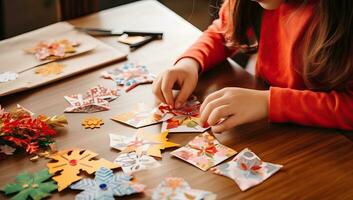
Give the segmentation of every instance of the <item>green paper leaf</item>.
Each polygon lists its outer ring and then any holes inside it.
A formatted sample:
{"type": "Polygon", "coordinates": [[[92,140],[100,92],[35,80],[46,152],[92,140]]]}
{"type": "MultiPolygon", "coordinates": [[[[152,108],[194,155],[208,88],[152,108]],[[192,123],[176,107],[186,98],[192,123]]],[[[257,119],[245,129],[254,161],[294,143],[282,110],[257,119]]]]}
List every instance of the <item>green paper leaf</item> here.
{"type": "Polygon", "coordinates": [[[16,178],[16,183],[9,184],[4,187],[3,191],[4,191],[6,195],[18,192],[15,196],[10,199],[15,200],[26,200],[30,197],[34,200],[38,200],[42,199],[51,195],[50,193],[55,190],[57,189],[57,185],[53,180],[45,182],[43,182],[51,178],[52,175],[50,175],[47,169],[45,169],[33,174],[30,174],[26,172],[20,173],[16,178]]]}

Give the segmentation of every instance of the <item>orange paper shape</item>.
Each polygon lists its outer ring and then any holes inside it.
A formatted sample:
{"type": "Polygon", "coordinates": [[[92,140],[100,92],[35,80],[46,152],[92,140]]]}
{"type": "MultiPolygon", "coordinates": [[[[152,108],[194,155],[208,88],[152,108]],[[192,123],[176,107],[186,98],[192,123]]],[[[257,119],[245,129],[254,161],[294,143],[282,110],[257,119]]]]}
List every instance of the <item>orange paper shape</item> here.
{"type": "Polygon", "coordinates": [[[61,64],[56,62],[52,62],[38,67],[35,71],[35,73],[41,75],[41,76],[56,75],[61,74],[63,71],[64,65],[61,64]]]}
{"type": "Polygon", "coordinates": [[[95,117],[90,117],[85,119],[84,119],[82,123],[81,123],[83,127],[87,129],[90,128],[92,129],[97,128],[101,128],[99,127],[105,123],[102,120],[102,119],[95,117]]]}
{"type": "Polygon", "coordinates": [[[147,154],[151,156],[159,157],[163,157],[161,155],[161,150],[163,150],[167,148],[176,147],[180,146],[181,145],[171,142],[169,142],[167,137],[169,132],[170,131],[165,131],[161,133],[157,134],[153,134],[144,132],[141,128],[137,132],[137,137],[147,141],[153,141],[154,143],[149,146],[147,150],[147,154]]]}
{"type": "Polygon", "coordinates": [[[94,159],[98,154],[88,150],[83,150],[75,149],[71,150],[61,151],[54,155],[49,157],[52,159],[57,161],[55,162],[51,162],[47,164],[48,170],[49,168],[49,173],[54,175],[53,178],[58,184],[58,191],[61,191],[67,187],[74,182],[83,178],[77,174],[80,174],[80,170],[87,172],[89,174],[91,174],[98,170],[101,167],[105,167],[111,169],[117,168],[120,166],[102,158],[100,159],[94,159]],[[56,173],[60,173],[57,176],[56,173]]]}

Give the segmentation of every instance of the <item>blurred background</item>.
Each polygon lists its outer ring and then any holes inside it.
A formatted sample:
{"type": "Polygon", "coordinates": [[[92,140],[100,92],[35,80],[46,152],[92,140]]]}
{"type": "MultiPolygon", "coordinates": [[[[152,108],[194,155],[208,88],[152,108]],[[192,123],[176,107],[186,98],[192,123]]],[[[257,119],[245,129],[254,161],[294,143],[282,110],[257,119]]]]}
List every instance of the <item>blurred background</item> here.
{"type": "MultiPolygon", "coordinates": [[[[54,23],[58,21],[66,20],[82,16],[102,10],[129,3],[136,1],[137,0],[0,0],[0,40],[8,38],[26,32],[54,23]]],[[[205,30],[215,17],[217,19],[217,12],[222,0],[158,0],[163,4],[169,8],[201,30],[205,30]]]]}

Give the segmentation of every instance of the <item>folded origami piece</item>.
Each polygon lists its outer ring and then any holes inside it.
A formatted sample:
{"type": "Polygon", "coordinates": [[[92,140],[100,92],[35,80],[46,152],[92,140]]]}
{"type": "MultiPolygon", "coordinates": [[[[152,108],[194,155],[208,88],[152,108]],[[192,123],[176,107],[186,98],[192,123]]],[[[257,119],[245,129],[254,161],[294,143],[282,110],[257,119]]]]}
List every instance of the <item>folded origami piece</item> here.
{"type": "Polygon", "coordinates": [[[87,91],[85,96],[81,94],[78,94],[66,96],[63,97],[72,105],[70,107],[66,108],[64,112],[85,112],[89,113],[94,112],[105,111],[110,109],[109,105],[109,101],[111,101],[115,99],[119,96],[119,89],[108,89],[102,86],[98,85],[98,86],[92,88],[87,91]]]}
{"type": "Polygon", "coordinates": [[[274,164],[266,162],[261,161],[257,155],[247,148],[239,153],[234,159],[226,163],[220,165],[211,169],[212,172],[221,175],[228,177],[234,180],[238,185],[241,190],[244,191],[252,187],[261,183],[267,179],[283,167],[282,165],[274,164]]]}
{"type": "Polygon", "coordinates": [[[105,71],[101,73],[104,78],[111,79],[116,82],[117,85],[125,87],[125,91],[127,92],[131,90],[135,87],[141,84],[151,83],[155,80],[155,75],[151,74],[148,70],[146,66],[138,65],[136,65],[132,63],[127,63],[122,66],[109,71],[105,71]]]}
{"type": "Polygon", "coordinates": [[[78,194],[75,199],[80,200],[86,199],[87,200],[115,200],[114,196],[120,196],[118,197],[134,194],[143,192],[146,186],[132,181],[130,180],[134,177],[120,172],[116,174],[113,174],[113,171],[105,167],[101,167],[96,171],[95,175],[95,179],[83,179],[75,183],[70,186],[71,189],[80,190],[85,190],[78,194]]]}
{"type": "Polygon", "coordinates": [[[170,153],[171,154],[195,166],[204,171],[205,171],[214,166],[220,163],[230,157],[236,154],[236,151],[221,144],[212,136],[206,132],[198,136],[197,136],[192,140],[185,146],[178,149],[170,153]]]}
{"type": "Polygon", "coordinates": [[[192,189],[189,185],[183,178],[173,177],[167,177],[153,190],[152,199],[153,200],[212,200],[216,199],[216,195],[214,193],[207,191],[192,189]]]}

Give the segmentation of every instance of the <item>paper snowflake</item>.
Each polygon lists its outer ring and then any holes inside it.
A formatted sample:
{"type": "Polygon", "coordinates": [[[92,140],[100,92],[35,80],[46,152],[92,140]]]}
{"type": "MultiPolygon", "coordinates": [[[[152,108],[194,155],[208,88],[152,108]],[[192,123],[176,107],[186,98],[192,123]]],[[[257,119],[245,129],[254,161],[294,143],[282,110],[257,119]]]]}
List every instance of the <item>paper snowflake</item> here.
{"type": "Polygon", "coordinates": [[[11,199],[16,200],[26,200],[30,197],[35,200],[39,200],[47,197],[51,195],[50,193],[58,188],[55,182],[51,180],[46,182],[45,181],[49,179],[52,175],[48,173],[48,169],[44,169],[34,174],[32,174],[25,172],[21,173],[17,176],[16,177],[16,182],[11,184],[6,185],[2,190],[3,191],[4,191],[6,195],[17,193],[16,195],[11,198],[11,199]]]}
{"type": "Polygon", "coordinates": [[[88,117],[90,118],[86,118],[82,121],[81,125],[82,124],[83,127],[84,125],[84,128],[88,129],[88,128],[92,129],[96,128],[100,128],[104,123],[102,120],[102,119],[95,117],[88,117]]]}
{"type": "Polygon", "coordinates": [[[80,190],[85,190],[76,196],[76,199],[95,200],[102,200],[100,199],[109,200],[114,200],[114,196],[119,196],[119,197],[143,192],[146,185],[144,185],[130,181],[133,177],[129,175],[122,173],[113,174],[113,171],[104,167],[100,167],[95,174],[95,180],[89,179],[83,179],[74,184],[70,186],[71,189],[80,190]]]}

